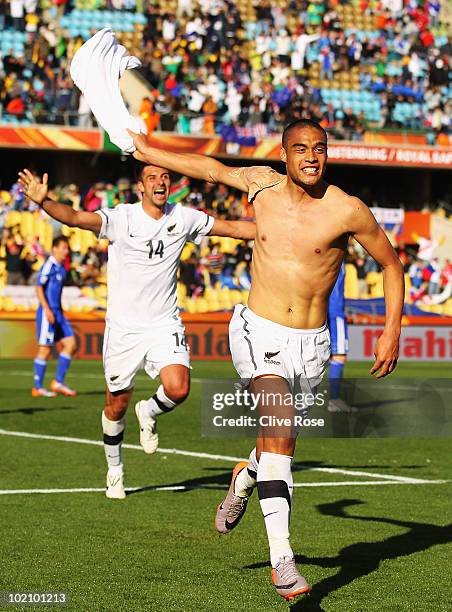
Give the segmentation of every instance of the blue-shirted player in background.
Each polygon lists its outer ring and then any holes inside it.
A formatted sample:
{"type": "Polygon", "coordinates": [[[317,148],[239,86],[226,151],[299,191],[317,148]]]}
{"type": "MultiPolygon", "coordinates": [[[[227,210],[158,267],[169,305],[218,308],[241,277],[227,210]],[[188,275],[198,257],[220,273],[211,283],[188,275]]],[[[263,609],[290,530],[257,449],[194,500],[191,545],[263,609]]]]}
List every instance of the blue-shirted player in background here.
{"type": "Polygon", "coordinates": [[[38,275],[36,291],[39,303],[36,320],[37,324],[38,353],[34,361],[34,385],[32,391],[32,397],[54,397],[58,394],[69,396],[75,396],[76,392],[64,385],[64,379],[76,347],[74,333],[62,310],[61,297],[66,274],[64,263],[69,253],[69,244],[67,238],[61,236],[54,239],[52,245],[52,253],[41,268],[38,275]],[[61,350],[59,354],[55,378],[51,383],[51,391],[44,388],[43,383],[48,359],[50,358],[52,345],[60,340],[61,350]]]}
{"type": "Polygon", "coordinates": [[[346,316],[345,311],[345,263],[342,263],[338,277],[329,299],[328,310],[328,326],[330,331],[331,341],[331,355],[329,373],[329,379],[330,395],[328,409],[331,412],[355,412],[356,408],[349,406],[340,396],[341,385],[345,363],[347,358],[348,348],[348,333],[346,316]]]}

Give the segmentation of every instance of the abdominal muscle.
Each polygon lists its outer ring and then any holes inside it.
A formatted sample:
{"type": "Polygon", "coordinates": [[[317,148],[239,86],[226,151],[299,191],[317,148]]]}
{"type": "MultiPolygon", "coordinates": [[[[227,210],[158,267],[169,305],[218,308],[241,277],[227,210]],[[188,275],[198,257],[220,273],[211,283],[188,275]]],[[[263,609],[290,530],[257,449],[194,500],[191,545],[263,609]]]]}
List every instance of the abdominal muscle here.
{"type": "Polygon", "coordinates": [[[277,260],[261,257],[262,253],[255,249],[253,256],[252,275],[252,283],[248,303],[249,308],[258,315],[276,323],[289,327],[299,329],[314,329],[322,327],[326,321],[329,295],[336,279],[342,259],[342,253],[336,250],[327,257],[327,261],[311,263],[291,262],[282,258],[277,260]]]}

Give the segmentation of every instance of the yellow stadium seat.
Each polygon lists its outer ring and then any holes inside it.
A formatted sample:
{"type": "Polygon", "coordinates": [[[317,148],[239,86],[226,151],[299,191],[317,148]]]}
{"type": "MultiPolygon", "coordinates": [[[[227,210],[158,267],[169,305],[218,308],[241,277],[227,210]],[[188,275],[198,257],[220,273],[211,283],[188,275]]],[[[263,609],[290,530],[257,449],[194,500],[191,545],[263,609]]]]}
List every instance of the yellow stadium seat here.
{"type": "Polygon", "coordinates": [[[27,211],[21,213],[20,227],[21,235],[29,241],[33,239],[33,214],[27,211]]]}
{"type": "Polygon", "coordinates": [[[21,213],[17,211],[11,211],[7,213],[5,220],[5,227],[9,228],[18,225],[20,225],[21,221],[21,213]]]}
{"type": "Polygon", "coordinates": [[[94,295],[97,300],[102,299],[107,297],[107,289],[106,285],[99,285],[94,288],[94,295]]]}
{"type": "Polygon", "coordinates": [[[432,312],[436,314],[444,314],[444,308],[442,304],[435,304],[430,306],[430,312],[432,312]]]}
{"type": "Polygon", "coordinates": [[[384,297],[383,282],[383,278],[382,273],[378,272],[369,272],[366,277],[366,281],[370,289],[370,293],[371,297],[384,297]]]}
{"type": "Polygon", "coordinates": [[[345,279],[344,287],[345,297],[349,299],[358,299],[359,295],[358,287],[357,268],[352,264],[346,264],[345,279]]]}
{"type": "Polygon", "coordinates": [[[411,280],[409,275],[406,273],[405,275],[404,273],[405,287],[405,299],[408,299],[410,290],[412,286],[411,280]]]}
{"type": "Polygon", "coordinates": [[[195,300],[195,311],[198,313],[205,313],[209,311],[208,304],[206,299],[202,297],[200,297],[195,300]]]}
{"type": "Polygon", "coordinates": [[[241,292],[238,290],[231,290],[230,293],[230,297],[231,301],[234,305],[240,303],[242,298],[241,292]]]}
{"type": "Polygon", "coordinates": [[[7,312],[11,312],[15,311],[16,307],[14,302],[12,298],[8,296],[3,296],[3,302],[2,306],[3,310],[7,312]]]}
{"type": "Polygon", "coordinates": [[[95,298],[95,293],[93,288],[91,287],[89,287],[85,286],[87,287],[82,287],[80,291],[81,295],[88,298],[95,298]]]}
{"type": "Polygon", "coordinates": [[[190,314],[194,314],[196,311],[195,302],[190,298],[191,299],[187,299],[185,307],[186,312],[190,314]]]}
{"type": "Polygon", "coordinates": [[[185,297],[187,294],[187,290],[186,285],[185,285],[182,283],[177,283],[177,292],[179,296],[185,297]]]}

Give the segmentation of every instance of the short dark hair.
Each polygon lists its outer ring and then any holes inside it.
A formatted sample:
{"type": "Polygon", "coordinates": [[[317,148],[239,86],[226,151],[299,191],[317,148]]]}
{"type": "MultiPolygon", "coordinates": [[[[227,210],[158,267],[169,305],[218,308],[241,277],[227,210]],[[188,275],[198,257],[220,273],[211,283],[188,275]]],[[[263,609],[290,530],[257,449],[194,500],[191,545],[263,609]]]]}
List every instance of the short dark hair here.
{"type": "Polygon", "coordinates": [[[58,245],[62,242],[66,242],[69,246],[69,239],[65,236],[60,235],[60,236],[55,237],[52,242],[52,248],[55,247],[60,246],[58,245]]]}
{"type": "Polygon", "coordinates": [[[310,119],[306,118],[302,118],[294,121],[288,124],[284,129],[282,136],[282,144],[284,148],[286,148],[289,134],[293,130],[291,129],[308,127],[319,130],[324,136],[327,141],[327,133],[323,127],[318,123],[310,119]]]}
{"type": "Polygon", "coordinates": [[[136,182],[140,181],[142,180],[142,176],[144,169],[148,164],[145,163],[140,161],[135,162],[134,171],[134,177],[136,182]]]}

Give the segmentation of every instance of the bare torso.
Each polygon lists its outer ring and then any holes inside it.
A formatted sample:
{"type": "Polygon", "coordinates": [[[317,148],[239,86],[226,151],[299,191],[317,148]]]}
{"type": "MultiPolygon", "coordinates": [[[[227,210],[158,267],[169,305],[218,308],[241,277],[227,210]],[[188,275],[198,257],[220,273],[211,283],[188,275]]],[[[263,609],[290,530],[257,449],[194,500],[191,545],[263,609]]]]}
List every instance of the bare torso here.
{"type": "Polygon", "coordinates": [[[254,200],[254,204],[257,232],[253,253],[252,272],[252,284],[248,304],[255,313],[265,318],[288,327],[309,329],[321,327],[326,322],[328,298],[336,279],[348,242],[347,221],[349,206],[347,194],[333,186],[328,186],[322,198],[313,199],[306,194],[299,200],[293,201],[285,179],[277,185],[258,192],[254,200]]]}

